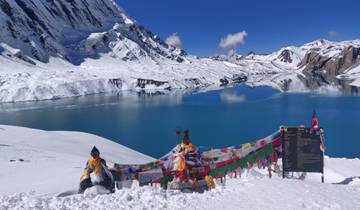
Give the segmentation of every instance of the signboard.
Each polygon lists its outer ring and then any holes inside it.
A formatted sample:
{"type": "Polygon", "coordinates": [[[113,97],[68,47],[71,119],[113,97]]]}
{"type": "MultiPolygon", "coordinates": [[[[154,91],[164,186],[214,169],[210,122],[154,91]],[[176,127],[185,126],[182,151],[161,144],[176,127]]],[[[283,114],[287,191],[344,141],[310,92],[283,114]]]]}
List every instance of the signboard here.
{"type": "Polygon", "coordinates": [[[283,153],[283,172],[316,172],[323,173],[323,153],[320,149],[321,135],[321,131],[319,130],[313,131],[308,128],[299,127],[297,128],[285,128],[282,135],[283,153]]]}

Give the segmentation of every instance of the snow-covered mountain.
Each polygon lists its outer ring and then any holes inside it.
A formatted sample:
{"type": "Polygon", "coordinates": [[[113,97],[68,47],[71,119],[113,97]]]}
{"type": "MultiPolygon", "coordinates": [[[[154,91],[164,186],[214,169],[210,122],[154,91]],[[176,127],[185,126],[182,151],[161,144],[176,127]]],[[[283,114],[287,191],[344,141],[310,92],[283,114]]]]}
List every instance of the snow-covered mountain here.
{"type": "MultiPolygon", "coordinates": [[[[285,76],[284,80],[279,80],[284,86],[280,86],[284,91],[293,90],[298,91],[304,88],[303,90],[315,90],[328,87],[349,92],[353,92],[357,93],[359,91],[360,75],[360,40],[355,40],[338,42],[334,42],[326,40],[317,40],[298,47],[294,46],[289,46],[281,49],[270,54],[263,54],[259,55],[253,52],[249,53],[247,56],[234,59],[234,56],[226,57],[222,57],[221,61],[225,61],[233,62],[247,69],[246,73],[260,75],[264,73],[273,73],[277,79],[281,71],[281,76],[285,76]],[[290,73],[288,75],[284,74],[286,72],[290,73]]],[[[215,60],[219,60],[216,56],[215,60]]],[[[253,84],[258,86],[258,83],[253,84]]]]}
{"type": "Polygon", "coordinates": [[[63,58],[75,64],[81,62],[78,58],[87,57],[95,57],[102,53],[106,53],[114,50],[116,55],[125,60],[134,60],[147,56],[164,57],[182,62],[181,56],[185,55],[185,51],[169,46],[149,31],[129,18],[124,11],[111,0],[95,0],[91,1],[79,0],[53,0],[49,1],[45,0],[0,0],[1,11],[0,15],[1,19],[0,25],[2,29],[0,33],[2,42],[13,48],[20,49],[23,55],[44,62],[48,62],[50,56],[63,58]]]}
{"type": "Polygon", "coordinates": [[[187,54],[184,50],[168,45],[157,36],[133,20],[112,0],[96,0],[92,1],[76,0],[58,0],[54,1],[42,0],[0,0],[0,25],[2,29],[0,35],[0,101],[4,102],[49,99],[131,89],[155,89],[168,90],[176,88],[197,88],[219,83],[221,78],[229,77],[228,81],[239,81],[239,77],[243,78],[243,72],[232,66],[220,65],[210,59],[200,59],[187,54]]]}
{"type": "Polygon", "coordinates": [[[5,102],[50,99],[124,90],[159,91],[167,91],[180,88],[203,88],[211,86],[219,86],[243,82],[253,86],[266,85],[285,91],[304,91],[326,86],[337,86],[350,87],[357,86],[360,82],[357,69],[359,50],[359,41],[351,41],[338,43],[321,40],[298,47],[290,46],[268,55],[257,55],[253,53],[246,56],[237,55],[202,58],[187,54],[184,50],[167,44],[156,35],[132,19],[112,0],[0,0],[0,80],[0,102],[5,102]],[[342,56],[346,56],[344,65],[342,56]]]}

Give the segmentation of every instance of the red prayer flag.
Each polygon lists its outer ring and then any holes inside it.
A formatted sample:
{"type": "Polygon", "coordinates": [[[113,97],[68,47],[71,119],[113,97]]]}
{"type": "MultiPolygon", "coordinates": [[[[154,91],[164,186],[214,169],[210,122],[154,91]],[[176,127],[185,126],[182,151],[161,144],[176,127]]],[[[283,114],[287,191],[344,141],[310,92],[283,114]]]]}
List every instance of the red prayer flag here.
{"type": "Polygon", "coordinates": [[[317,115],[315,111],[314,112],[311,123],[311,128],[314,129],[318,129],[319,128],[319,124],[317,115]]]}

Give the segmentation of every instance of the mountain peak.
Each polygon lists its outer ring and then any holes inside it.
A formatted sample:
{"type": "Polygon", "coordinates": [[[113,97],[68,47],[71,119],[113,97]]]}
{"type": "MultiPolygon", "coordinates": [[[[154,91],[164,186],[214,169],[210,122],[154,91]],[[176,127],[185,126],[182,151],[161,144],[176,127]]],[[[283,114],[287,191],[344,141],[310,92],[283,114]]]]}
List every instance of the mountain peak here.
{"type": "Polygon", "coordinates": [[[169,46],[150,31],[146,29],[128,16],[123,9],[112,0],[94,0],[90,1],[78,0],[65,1],[41,0],[36,1],[14,0],[0,0],[0,27],[7,29],[0,32],[0,42],[5,43],[11,47],[20,50],[25,56],[47,63],[50,57],[56,57],[63,58],[75,64],[79,64],[88,56],[94,58],[99,57],[99,53],[111,52],[115,55],[124,60],[137,60],[141,57],[146,57],[151,59],[160,58],[170,59],[179,62],[183,62],[186,51],[169,46]]]}

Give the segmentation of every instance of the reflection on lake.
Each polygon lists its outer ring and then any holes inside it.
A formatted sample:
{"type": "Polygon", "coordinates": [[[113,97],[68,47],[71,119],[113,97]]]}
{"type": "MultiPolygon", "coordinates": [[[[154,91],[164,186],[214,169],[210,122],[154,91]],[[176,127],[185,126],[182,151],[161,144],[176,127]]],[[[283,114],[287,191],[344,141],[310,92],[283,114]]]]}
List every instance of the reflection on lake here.
{"type": "Polygon", "coordinates": [[[348,96],[327,97],[313,94],[285,94],[268,87],[250,88],[245,85],[231,88],[191,94],[177,91],[166,94],[143,94],[131,92],[125,92],[110,95],[106,94],[50,101],[15,103],[4,104],[0,105],[0,123],[30,127],[48,130],[73,130],[93,133],[110,139],[149,155],[158,157],[170,150],[177,142],[175,127],[189,128],[191,139],[195,145],[211,148],[234,145],[264,137],[278,129],[280,125],[296,126],[303,124],[309,126],[312,114],[315,109],[319,115],[320,126],[324,127],[327,147],[327,154],[331,156],[350,157],[360,157],[360,136],[358,132],[360,128],[360,97],[348,96]]]}

